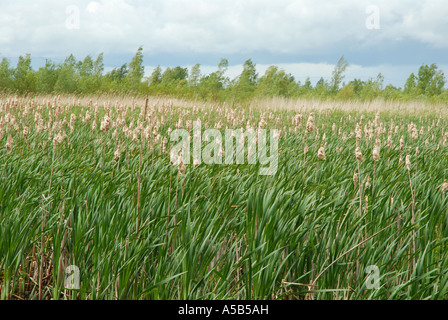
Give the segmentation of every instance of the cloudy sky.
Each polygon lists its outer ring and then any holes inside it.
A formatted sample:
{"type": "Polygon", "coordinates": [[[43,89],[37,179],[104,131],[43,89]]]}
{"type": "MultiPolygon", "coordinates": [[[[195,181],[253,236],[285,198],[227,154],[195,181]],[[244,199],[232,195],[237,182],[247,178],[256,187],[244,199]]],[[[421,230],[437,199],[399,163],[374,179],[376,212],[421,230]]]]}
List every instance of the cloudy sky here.
{"type": "Polygon", "coordinates": [[[27,0],[1,0],[0,5],[0,57],[8,57],[14,64],[18,56],[30,53],[36,66],[43,63],[47,57],[59,63],[72,52],[79,60],[88,55],[96,56],[103,51],[107,71],[130,61],[139,46],[143,46],[147,74],[158,64],[164,67],[181,65],[188,67],[200,62],[202,73],[215,71],[221,58],[228,58],[230,66],[228,74],[232,78],[241,72],[241,63],[250,58],[256,63],[258,72],[262,75],[269,65],[277,65],[303,82],[308,75],[314,84],[320,77],[330,78],[335,63],[343,55],[350,64],[345,80],[375,78],[380,71],[384,76],[385,82],[401,87],[410,73],[417,72],[420,65],[435,63],[448,75],[448,2],[444,0],[366,0],[182,0],[99,0],[95,1],[27,0]]]}

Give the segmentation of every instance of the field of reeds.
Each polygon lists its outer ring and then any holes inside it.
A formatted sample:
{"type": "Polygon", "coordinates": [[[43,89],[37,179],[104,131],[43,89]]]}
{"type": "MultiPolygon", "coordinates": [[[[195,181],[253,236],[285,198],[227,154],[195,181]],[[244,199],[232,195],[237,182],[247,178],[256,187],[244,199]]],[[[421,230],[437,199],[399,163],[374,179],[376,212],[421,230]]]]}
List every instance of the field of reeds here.
{"type": "Polygon", "coordinates": [[[299,102],[283,108],[271,101],[271,107],[188,104],[156,99],[119,101],[8,97],[0,100],[0,299],[375,299],[446,299],[448,295],[448,196],[447,192],[448,146],[448,108],[420,109],[400,106],[325,107],[299,102]],[[185,164],[171,160],[170,151],[173,145],[168,133],[177,128],[192,130],[192,122],[201,119],[202,128],[280,129],[277,172],[269,176],[259,174],[260,164],[185,164]]]}

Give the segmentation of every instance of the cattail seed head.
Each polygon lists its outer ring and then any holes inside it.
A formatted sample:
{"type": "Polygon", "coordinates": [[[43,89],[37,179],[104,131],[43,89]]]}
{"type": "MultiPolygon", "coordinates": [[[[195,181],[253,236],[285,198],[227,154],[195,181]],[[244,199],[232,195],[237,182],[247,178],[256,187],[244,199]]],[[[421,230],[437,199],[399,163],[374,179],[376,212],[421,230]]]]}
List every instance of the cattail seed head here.
{"type": "Polygon", "coordinates": [[[375,145],[374,149],[373,147],[372,156],[374,161],[379,161],[380,157],[379,151],[380,152],[379,146],[375,145]]]}
{"type": "Polygon", "coordinates": [[[367,175],[365,185],[365,189],[368,189],[371,185],[370,181],[371,179],[369,175],[367,175]]]}
{"type": "Polygon", "coordinates": [[[418,138],[418,131],[416,127],[417,126],[413,126],[411,130],[411,136],[413,140],[414,138],[414,140],[418,138]]]}
{"type": "Polygon", "coordinates": [[[53,141],[53,145],[56,146],[62,143],[66,135],[65,136],[65,132],[59,132],[54,136],[53,141]]]}
{"type": "Polygon", "coordinates": [[[410,171],[411,168],[410,155],[406,155],[405,161],[405,165],[406,165],[408,171],[410,171]]]}
{"type": "Polygon", "coordinates": [[[13,139],[11,135],[8,135],[6,146],[6,150],[9,152],[11,152],[12,151],[13,139]]]}
{"type": "Polygon", "coordinates": [[[166,150],[167,138],[163,137],[165,138],[162,138],[161,143],[162,153],[166,153],[166,150]]]}
{"type": "Polygon", "coordinates": [[[361,150],[359,146],[357,146],[355,150],[355,156],[357,160],[357,161],[361,162],[363,160],[362,158],[362,154],[361,150]]]}
{"type": "Polygon", "coordinates": [[[185,172],[186,168],[183,162],[182,158],[182,154],[179,155],[178,164],[178,171],[182,176],[185,172]]]}
{"type": "Polygon", "coordinates": [[[445,178],[444,180],[441,187],[443,195],[445,193],[448,187],[448,184],[445,178]]]}
{"type": "Polygon", "coordinates": [[[390,149],[392,145],[392,137],[389,133],[387,140],[387,145],[390,149]]]}
{"type": "Polygon", "coordinates": [[[138,142],[139,139],[138,138],[139,130],[137,126],[133,131],[132,134],[132,141],[134,142],[138,142]]]}
{"type": "Polygon", "coordinates": [[[118,160],[120,158],[121,152],[121,146],[119,143],[118,146],[114,153],[114,160],[118,160]]]}
{"type": "Polygon", "coordinates": [[[445,193],[447,188],[448,188],[448,182],[447,184],[446,179],[443,179],[442,187],[442,191],[443,195],[445,193]]]}
{"type": "Polygon", "coordinates": [[[306,130],[307,133],[309,133],[313,131],[315,126],[314,125],[314,114],[315,113],[311,112],[307,121],[306,130]]]}
{"type": "Polygon", "coordinates": [[[194,158],[193,161],[193,165],[196,169],[197,165],[198,167],[199,165],[200,164],[198,159],[196,158],[194,158]]]}
{"type": "Polygon", "coordinates": [[[100,131],[105,132],[103,131],[108,131],[111,127],[112,123],[111,118],[106,114],[103,118],[101,122],[100,129],[100,131]]]}
{"type": "Polygon", "coordinates": [[[355,130],[356,137],[356,141],[358,144],[361,139],[362,135],[362,131],[360,126],[357,122],[355,130]]]}
{"type": "Polygon", "coordinates": [[[76,115],[72,113],[70,117],[70,121],[69,126],[72,133],[74,130],[74,126],[76,119],[76,115]]]}
{"type": "Polygon", "coordinates": [[[24,126],[23,131],[23,136],[26,138],[28,136],[29,132],[29,128],[26,126],[24,126]]]}
{"type": "Polygon", "coordinates": [[[322,160],[326,160],[325,152],[324,147],[320,147],[318,150],[318,159],[322,160]]]}

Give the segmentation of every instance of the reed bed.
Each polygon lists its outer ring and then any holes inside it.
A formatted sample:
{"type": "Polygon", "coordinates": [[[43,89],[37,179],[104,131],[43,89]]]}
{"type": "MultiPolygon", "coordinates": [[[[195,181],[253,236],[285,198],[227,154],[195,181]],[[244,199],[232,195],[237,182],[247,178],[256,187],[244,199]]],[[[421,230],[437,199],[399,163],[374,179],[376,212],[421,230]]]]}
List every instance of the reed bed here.
{"type": "Polygon", "coordinates": [[[436,108],[431,112],[393,112],[391,108],[322,108],[316,105],[285,107],[280,105],[235,107],[216,104],[179,103],[167,99],[95,100],[65,99],[58,97],[30,98],[11,97],[0,100],[0,299],[376,299],[446,299],[448,290],[447,139],[447,116],[444,108],[436,108]],[[211,165],[194,163],[171,162],[169,133],[176,128],[192,129],[192,121],[201,119],[203,128],[263,128],[280,130],[277,173],[270,176],[259,175],[260,164],[211,165]],[[68,287],[67,281],[75,267],[79,272],[79,288],[68,287]],[[369,285],[371,265],[379,269],[374,289],[369,285]]]}

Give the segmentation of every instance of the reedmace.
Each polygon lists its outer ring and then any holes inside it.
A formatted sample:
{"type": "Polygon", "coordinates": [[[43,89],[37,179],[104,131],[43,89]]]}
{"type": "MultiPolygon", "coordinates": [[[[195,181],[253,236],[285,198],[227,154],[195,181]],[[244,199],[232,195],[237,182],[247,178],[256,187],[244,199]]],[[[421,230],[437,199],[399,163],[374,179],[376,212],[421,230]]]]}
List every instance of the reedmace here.
{"type": "Polygon", "coordinates": [[[318,158],[321,160],[326,160],[325,152],[324,147],[320,147],[318,151],[318,158]]]}
{"type": "Polygon", "coordinates": [[[8,135],[6,146],[6,150],[9,152],[11,152],[13,143],[13,139],[11,135],[8,135]]]}

